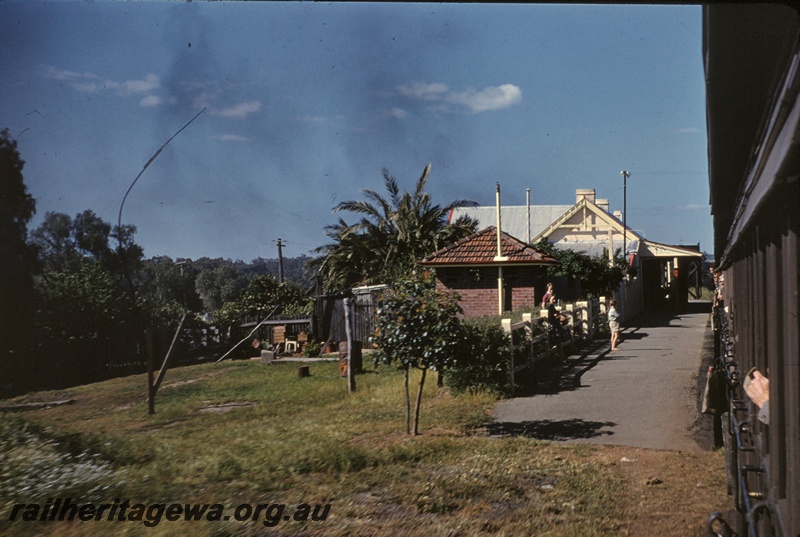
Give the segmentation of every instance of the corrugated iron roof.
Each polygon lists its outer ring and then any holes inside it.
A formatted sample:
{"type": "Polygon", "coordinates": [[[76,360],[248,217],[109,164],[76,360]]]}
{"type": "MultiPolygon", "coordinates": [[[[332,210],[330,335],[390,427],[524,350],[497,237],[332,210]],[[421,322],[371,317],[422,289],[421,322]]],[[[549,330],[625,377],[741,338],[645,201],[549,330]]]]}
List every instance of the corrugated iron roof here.
{"type": "Polygon", "coordinates": [[[492,265],[541,265],[558,264],[557,260],[537,250],[505,232],[501,233],[502,260],[497,258],[497,235],[495,226],[490,226],[460,240],[455,243],[432,254],[423,260],[421,264],[437,266],[492,265]]]}
{"type": "MultiPolygon", "coordinates": [[[[571,209],[574,205],[530,205],[530,237],[532,238],[538,235],[565,213],[571,209]]],[[[526,241],[528,235],[528,226],[527,222],[528,206],[502,206],[501,211],[501,228],[512,236],[526,241]]],[[[488,226],[496,225],[496,206],[479,206],[473,207],[454,208],[450,215],[449,222],[453,222],[462,215],[469,216],[478,220],[478,228],[482,229],[488,226]]]]}
{"type": "MultiPolygon", "coordinates": [[[[557,250],[570,250],[576,252],[585,254],[592,257],[603,256],[608,256],[609,243],[606,239],[605,241],[561,241],[553,243],[553,247],[557,250]]],[[[614,253],[622,249],[622,240],[614,240],[612,247],[614,253]]]]}

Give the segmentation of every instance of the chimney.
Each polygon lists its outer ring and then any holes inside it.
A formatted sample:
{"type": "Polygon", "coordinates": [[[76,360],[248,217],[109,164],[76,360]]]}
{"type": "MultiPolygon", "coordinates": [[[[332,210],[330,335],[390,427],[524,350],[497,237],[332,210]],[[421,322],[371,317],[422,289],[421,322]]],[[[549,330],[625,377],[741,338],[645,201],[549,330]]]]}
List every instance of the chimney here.
{"type": "Polygon", "coordinates": [[[609,212],[609,200],[607,199],[597,199],[596,201],[596,205],[597,205],[606,212],[609,212]]]}
{"type": "Polygon", "coordinates": [[[594,203],[595,201],[596,192],[595,189],[576,189],[576,203],[580,202],[581,200],[585,198],[594,203]]]}
{"type": "Polygon", "coordinates": [[[621,211],[617,210],[613,212],[613,216],[620,220],[621,221],[623,216],[621,211]]]}

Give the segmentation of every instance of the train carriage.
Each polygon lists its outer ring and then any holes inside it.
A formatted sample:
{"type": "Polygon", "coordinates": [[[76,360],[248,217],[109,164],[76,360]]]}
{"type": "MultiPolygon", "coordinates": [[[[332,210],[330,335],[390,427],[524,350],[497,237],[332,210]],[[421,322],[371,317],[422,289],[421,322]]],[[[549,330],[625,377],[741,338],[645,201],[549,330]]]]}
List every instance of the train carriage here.
{"type": "Polygon", "coordinates": [[[800,59],[799,49],[800,21],[796,9],[780,4],[711,4],[703,7],[703,47],[706,82],[710,198],[715,240],[715,274],[718,284],[714,315],[718,366],[727,380],[729,403],[723,418],[729,492],[733,495],[738,514],[712,517],[709,522],[709,533],[715,533],[727,523],[740,535],[800,536],[800,361],[798,306],[798,229],[800,222],[800,59]],[[757,408],[744,392],[743,383],[751,368],[757,368],[769,378],[769,424],[757,420],[757,408]]]}

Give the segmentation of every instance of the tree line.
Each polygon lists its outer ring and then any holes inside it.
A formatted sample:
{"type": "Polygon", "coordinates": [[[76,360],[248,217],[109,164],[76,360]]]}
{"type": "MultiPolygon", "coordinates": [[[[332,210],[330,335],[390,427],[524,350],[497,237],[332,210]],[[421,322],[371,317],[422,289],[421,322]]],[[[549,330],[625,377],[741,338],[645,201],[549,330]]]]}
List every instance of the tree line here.
{"type": "Polygon", "coordinates": [[[155,356],[162,352],[183,314],[188,313],[188,326],[203,326],[203,316],[218,323],[235,323],[239,317],[259,313],[265,308],[278,306],[289,311],[309,311],[312,280],[305,271],[309,257],[283,258],[284,285],[277,284],[278,260],[259,257],[249,262],[217,258],[186,259],[163,256],[145,258],[143,250],[135,241],[136,228],[132,225],[113,226],[88,209],[73,216],[57,212],[46,213],[41,224],[29,232],[28,227],[37,207],[23,180],[24,162],[7,129],[0,130],[0,244],[2,260],[0,267],[0,397],[42,388],[57,388],[143,370],[145,366],[145,329],[155,329],[155,356]]]}
{"type": "MultiPolygon", "coordinates": [[[[163,256],[145,258],[143,249],[135,243],[135,225],[113,226],[88,209],[74,216],[53,212],[46,213],[40,226],[29,232],[27,226],[35,212],[35,201],[22,180],[24,163],[7,129],[0,131],[0,236],[3,260],[0,285],[0,397],[35,389],[68,386],[144,370],[147,343],[144,333],[155,328],[153,356],[162,357],[181,318],[188,313],[188,326],[203,327],[210,321],[222,327],[233,326],[243,318],[279,313],[308,315],[312,312],[315,293],[341,294],[358,285],[389,284],[375,339],[381,348],[378,361],[406,369],[426,371],[463,366],[464,356],[492,371],[482,380],[475,374],[457,376],[461,386],[479,385],[497,377],[504,336],[496,331],[461,328],[457,297],[436,291],[431,274],[418,264],[424,257],[477,231],[477,221],[464,216],[451,224],[447,218],[452,208],[476,205],[460,198],[445,205],[435,204],[426,189],[431,167],[427,165],[411,191],[402,191],[396,178],[383,169],[384,196],[373,189],[363,189],[364,201],[343,201],[332,210],[357,215],[352,224],[342,218],[324,229],[330,241],[315,250],[316,257],[284,258],[284,282],[277,281],[278,261],[259,257],[249,262],[204,258],[196,260],[163,256]]],[[[614,288],[622,280],[621,261],[609,269],[607,260],[584,259],[584,254],[561,253],[542,243],[540,248],[565,261],[556,274],[582,279],[591,294],[614,288]]]]}

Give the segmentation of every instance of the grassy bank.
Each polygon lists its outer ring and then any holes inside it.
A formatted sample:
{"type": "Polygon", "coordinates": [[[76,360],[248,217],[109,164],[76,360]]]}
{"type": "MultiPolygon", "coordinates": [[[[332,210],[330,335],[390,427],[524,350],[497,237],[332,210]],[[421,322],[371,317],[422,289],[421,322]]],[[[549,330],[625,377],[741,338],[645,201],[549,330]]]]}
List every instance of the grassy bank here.
{"type": "MultiPolygon", "coordinates": [[[[74,403],[40,410],[0,413],[0,534],[5,535],[452,535],[623,535],[640,499],[631,497],[630,479],[620,467],[618,452],[597,446],[552,444],[528,438],[490,438],[480,433],[494,400],[488,395],[453,396],[429,381],[423,403],[420,437],[405,437],[402,374],[392,370],[370,371],[357,377],[358,391],[349,395],[335,363],[312,363],[310,377],[299,378],[293,364],[263,366],[256,362],[235,362],[170,370],[157,398],[155,415],[147,416],[144,376],[134,376],[56,392],[33,393],[10,403],[73,399],[74,403]],[[161,519],[158,525],[149,528],[141,521],[29,521],[8,519],[16,504],[45,504],[50,498],[68,498],[80,503],[196,503],[223,504],[230,520],[185,522],[161,519]],[[234,508],[241,504],[286,504],[284,515],[267,528],[264,511],[256,521],[234,521],[234,508]],[[292,520],[300,504],[331,506],[324,520],[292,520]]],[[[707,480],[703,487],[722,487],[719,471],[704,477],[693,475],[692,480],[707,480]]],[[[686,522],[695,530],[703,528],[701,519],[686,522]]],[[[697,458],[685,464],[709,465],[705,459],[697,458]]]]}

